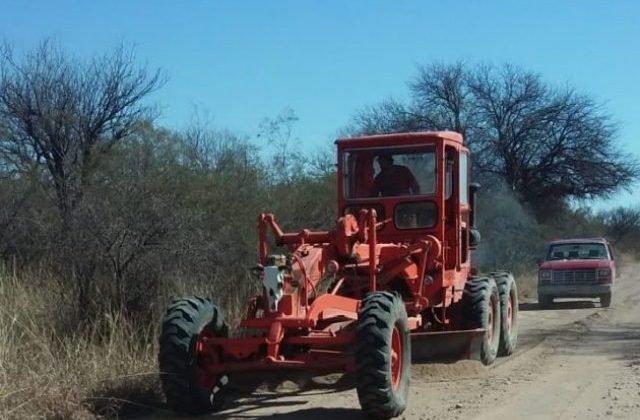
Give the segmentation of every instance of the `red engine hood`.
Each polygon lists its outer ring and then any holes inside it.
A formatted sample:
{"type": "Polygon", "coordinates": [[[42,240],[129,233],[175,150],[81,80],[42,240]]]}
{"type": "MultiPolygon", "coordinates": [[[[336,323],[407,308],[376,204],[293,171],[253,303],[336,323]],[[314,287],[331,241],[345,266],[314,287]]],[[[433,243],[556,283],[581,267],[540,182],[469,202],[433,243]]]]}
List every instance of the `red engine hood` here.
{"type": "Polygon", "coordinates": [[[540,266],[540,270],[560,270],[583,269],[611,268],[612,265],[610,260],[600,259],[574,259],[572,260],[562,260],[544,261],[540,266]]]}

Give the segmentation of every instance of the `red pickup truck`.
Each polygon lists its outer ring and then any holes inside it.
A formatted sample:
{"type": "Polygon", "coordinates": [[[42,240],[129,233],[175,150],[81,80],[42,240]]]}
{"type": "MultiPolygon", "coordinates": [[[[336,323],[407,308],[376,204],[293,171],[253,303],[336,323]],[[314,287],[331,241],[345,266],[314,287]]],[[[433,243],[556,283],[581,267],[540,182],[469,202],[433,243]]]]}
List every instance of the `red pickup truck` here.
{"type": "Polygon", "coordinates": [[[541,306],[548,306],[552,303],[554,298],[570,297],[599,298],[602,307],[610,307],[616,268],[611,246],[605,238],[591,238],[589,239],[568,239],[552,241],[548,246],[544,260],[540,261],[538,273],[538,301],[541,306]]]}

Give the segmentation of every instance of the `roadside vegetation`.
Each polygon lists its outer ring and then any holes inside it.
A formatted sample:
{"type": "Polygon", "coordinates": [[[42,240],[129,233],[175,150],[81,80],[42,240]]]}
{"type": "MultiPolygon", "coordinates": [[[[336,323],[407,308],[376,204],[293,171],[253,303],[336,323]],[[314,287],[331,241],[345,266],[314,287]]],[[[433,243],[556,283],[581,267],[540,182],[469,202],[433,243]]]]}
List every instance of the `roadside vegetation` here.
{"type": "MultiPolygon", "coordinates": [[[[126,47],[88,61],[78,60],[48,41],[35,50],[20,55],[5,45],[0,51],[0,418],[74,418],[111,417],[161,402],[157,378],[157,324],[168,302],[175,296],[197,294],[215,298],[233,322],[244,310],[245,298],[258,287],[247,273],[257,254],[257,215],[271,210],[288,230],[330,228],[334,222],[336,173],[329,139],[325,150],[309,150],[295,135],[296,116],[292,109],[263,121],[258,139],[200,124],[174,131],[157,125],[147,98],[166,81],[162,72],[141,66],[126,47]]],[[[535,263],[548,239],[566,236],[606,236],[628,254],[640,253],[640,207],[623,207],[598,213],[580,204],[633,185],[640,173],[637,159],[621,152],[610,116],[586,94],[553,88],[538,75],[510,66],[500,68],[437,64],[420,68],[411,85],[412,103],[385,102],[357,112],[345,133],[353,134],[451,128],[464,133],[475,155],[474,176],[483,185],[479,200],[479,225],[483,238],[475,257],[482,271],[508,267],[518,275],[522,297],[535,297],[535,263]]]]}

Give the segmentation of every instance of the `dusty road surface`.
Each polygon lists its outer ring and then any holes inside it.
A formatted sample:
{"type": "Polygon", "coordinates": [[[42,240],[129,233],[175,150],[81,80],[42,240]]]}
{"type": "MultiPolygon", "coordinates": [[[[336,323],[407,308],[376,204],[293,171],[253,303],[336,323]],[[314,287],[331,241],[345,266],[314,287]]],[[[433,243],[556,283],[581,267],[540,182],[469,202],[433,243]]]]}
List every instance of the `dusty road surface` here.
{"type": "MultiPolygon", "coordinates": [[[[514,356],[498,359],[497,363],[488,368],[476,362],[466,361],[449,364],[413,365],[409,405],[402,419],[514,419],[640,419],[640,267],[626,266],[618,279],[611,308],[600,308],[598,301],[564,301],[547,310],[540,310],[535,303],[522,303],[520,314],[520,344],[514,356]]],[[[355,390],[346,388],[352,385],[346,378],[333,385],[325,384],[338,377],[322,377],[309,379],[302,392],[291,392],[296,387],[290,380],[231,403],[227,409],[210,418],[247,419],[362,419],[355,390]]],[[[150,418],[174,419],[179,417],[167,411],[157,411],[150,418]]]]}

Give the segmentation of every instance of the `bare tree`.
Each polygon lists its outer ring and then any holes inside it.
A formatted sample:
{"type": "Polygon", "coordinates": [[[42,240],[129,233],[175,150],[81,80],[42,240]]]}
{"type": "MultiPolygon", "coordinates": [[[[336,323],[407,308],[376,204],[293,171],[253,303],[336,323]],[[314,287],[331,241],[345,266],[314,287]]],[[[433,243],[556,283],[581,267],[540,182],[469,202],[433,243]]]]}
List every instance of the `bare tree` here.
{"type": "Polygon", "coordinates": [[[558,89],[545,84],[540,75],[507,65],[500,69],[484,66],[479,68],[469,76],[468,84],[473,96],[473,107],[482,124],[473,130],[473,141],[481,169],[503,177],[508,185],[519,194],[525,202],[533,204],[541,211],[549,200],[562,200],[566,198],[590,198],[596,196],[607,196],[621,187],[629,187],[640,174],[640,167],[636,159],[621,153],[615,144],[616,129],[609,115],[593,99],[570,88],[558,89]]]}
{"type": "Polygon", "coordinates": [[[95,155],[105,152],[117,142],[126,137],[140,120],[149,117],[150,108],[142,101],[163,83],[159,72],[137,67],[133,52],[122,47],[107,55],[95,57],[87,61],[79,61],[67,55],[51,41],[46,41],[22,57],[17,57],[10,45],[4,45],[0,50],[0,134],[0,158],[18,172],[28,170],[39,165],[48,174],[55,193],[55,201],[66,224],[82,197],[83,181],[95,155]]]}
{"type": "Polygon", "coordinates": [[[617,130],[603,106],[588,96],[569,88],[557,88],[544,81],[540,75],[508,64],[501,67],[483,65],[471,67],[456,63],[451,65],[437,64],[419,67],[417,76],[410,85],[413,102],[408,105],[384,102],[380,106],[368,108],[356,115],[354,122],[358,132],[392,132],[419,129],[453,130],[463,133],[474,153],[474,163],[481,172],[502,178],[507,185],[518,194],[522,201],[533,206],[542,217],[551,202],[561,202],[567,198],[605,197],[621,188],[628,188],[640,175],[640,165],[637,158],[621,152],[615,141],[617,130]]]}
{"type": "Polygon", "coordinates": [[[17,56],[11,46],[6,44],[0,48],[0,156],[4,169],[20,177],[38,170],[50,190],[60,215],[61,229],[57,239],[63,263],[76,280],[79,305],[85,305],[87,298],[87,291],[96,266],[94,250],[84,248],[90,239],[87,229],[82,229],[81,205],[86,181],[93,165],[118,142],[127,137],[141,120],[150,118],[150,108],[144,102],[145,98],[163,83],[160,72],[137,66],[133,52],[121,46],[112,53],[82,61],[69,56],[51,41],[46,41],[22,56],[17,56]]]}
{"type": "Polygon", "coordinates": [[[475,114],[473,107],[469,105],[472,100],[472,95],[467,84],[467,70],[461,61],[451,65],[436,63],[429,66],[419,67],[417,77],[410,83],[410,87],[414,101],[413,107],[422,122],[422,126],[429,129],[439,129],[443,127],[456,131],[466,136],[467,129],[472,126],[475,114]]]}
{"type": "Polygon", "coordinates": [[[640,236],[640,208],[631,208],[620,207],[601,213],[601,216],[604,220],[608,236],[614,243],[618,243],[629,238],[633,241],[634,248],[638,249],[638,245],[637,241],[640,236]]]}
{"type": "Polygon", "coordinates": [[[270,179],[276,184],[291,184],[296,178],[305,173],[305,168],[307,161],[300,148],[300,139],[294,136],[294,129],[295,125],[299,119],[293,109],[287,107],[281,112],[273,118],[264,118],[259,127],[258,137],[266,141],[267,145],[267,150],[270,151],[270,179]]]}
{"type": "Polygon", "coordinates": [[[424,121],[421,114],[415,112],[407,106],[394,99],[387,99],[376,105],[367,107],[362,110],[355,113],[353,117],[353,126],[347,129],[348,134],[361,135],[384,133],[408,132],[429,129],[433,129],[437,126],[428,121],[424,121]]]}

